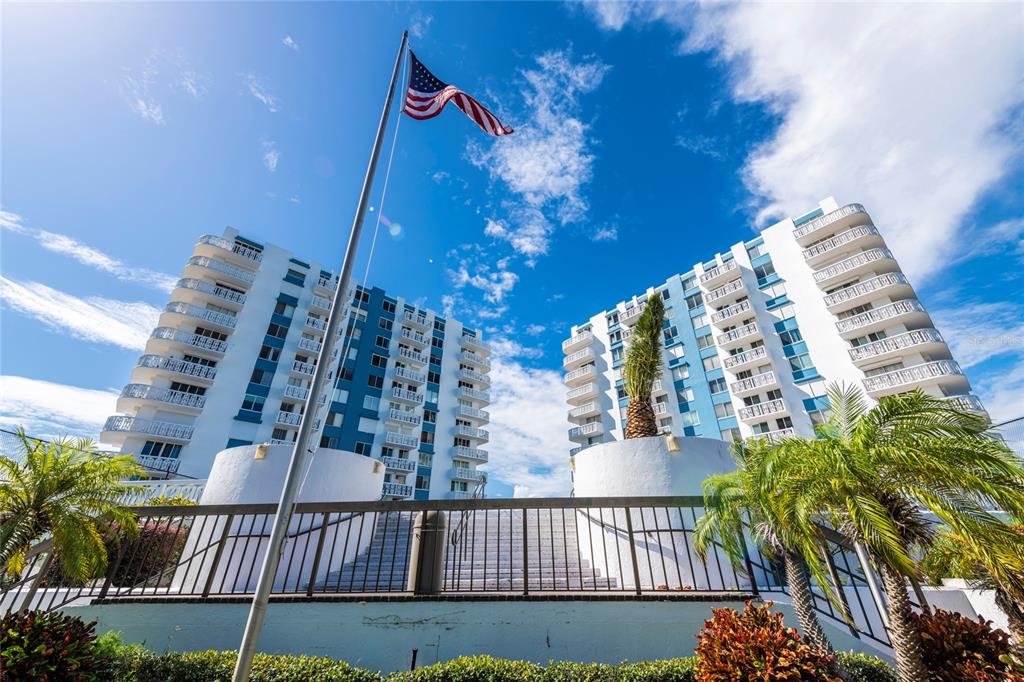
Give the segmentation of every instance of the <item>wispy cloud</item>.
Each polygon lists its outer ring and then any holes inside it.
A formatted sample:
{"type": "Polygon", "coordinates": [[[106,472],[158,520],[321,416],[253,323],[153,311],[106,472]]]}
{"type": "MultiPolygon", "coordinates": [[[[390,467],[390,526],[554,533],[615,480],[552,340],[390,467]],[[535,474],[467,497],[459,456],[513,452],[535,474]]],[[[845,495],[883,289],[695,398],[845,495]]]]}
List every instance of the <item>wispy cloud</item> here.
{"type": "Polygon", "coordinates": [[[590,235],[590,239],[595,242],[610,241],[616,241],[618,238],[618,228],[614,225],[604,225],[593,230],[590,235]]]}
{"type": "Polygon", "coordinates": [[[0,275],[0,301],[4,306],[34,319],[51,329],[85,341],[109,344],[131,350],[141,350],[159,318],[159,310],[143,302],[129,302],[98,297],[79,298],[37,282],[14,280],[0,275]]]}
{"type": "Polygon", "coordinates": [[[722,143],[718,138],[705,135],[687,135],[681,134],[676,137],[675,145],[693,154],[706,156],[715,160],[721,160],[726,157],[722,149],[722,143]]]}
{"type": "Polygon", "coordinates": [[[546,326],[541,324],[529,324],[524,331],[527,335],[534,336],[541,334],[546,330],[546,326]]]}
{"type": "Polygon", "coordinates": [[[115,413],[115,406],[118,393],[112,390],[94,390],[18,376],[0,376],[0,426],[11,431],[22,426],[29,435],[49,439],[67,435],[81,437],[97,438],[103,423],[107,417],[115,413]]]}
{"type": "Polygon", "coordinates": [[[272,173],[276,171],[279,159],[279,152],[276,147],[276,143],[271,140],[263,139],[261,142],[262,157],[263,163],[267,170],[272,173]]]}
{"type": "Polygon", "coordinates": [[[1010,302],[986,302],[961,299],[956,307],[933,310],[932,315],[937,327],[951,348],[953,355],[965,369],[999,356],[1008,354],[1017,355],[1024,366],[1024,306],[1010,302]]]}
{"type": "Polygon", "coordinates": [[[412,16],[409,23],[409,33],[414,38],[421,38],[426,34],[433,20],[433,16],[417,11],[412,16]]]}
{"type": "Polygon", "coordinates": [[[123,99],[133,111],[144,119],[162,127],[165,123],[164,111],[162,99],[175,91],[183,93],[193,100],[199,100],[207,90],[209,77],[205,74],[192,67],[182,50],[172,51],[152,49],[140,68],[125,68],[119,82],[119,86],[123,99]]]}
{"type": "Polygon", "coordinates": [[[254,74],[243,74],[242,79],[250,95],[260,102],[272,113],[278,112],[278,99],[271,93],[263,82],[261,78],[254,74]]]}
{"type": "Polygon", "coordinates": [[[174,287],[178,279],[170,275],[145,268],[129,266],[122,261],[66,235],[27,227],[23,222],[23,216],[7,211],[0,211],[0,229],[32,237],[44,248],[52,252],[68,256],[82,264],[113,276],[122,281],[142,284],[169,293],[174,287]]]}
{"type": "Polygon", "coordinates": [[[282,44],[292,50],[298,52],[300,48],[298,44],[290,35],[287,35],[282,38],[282,44]]]}

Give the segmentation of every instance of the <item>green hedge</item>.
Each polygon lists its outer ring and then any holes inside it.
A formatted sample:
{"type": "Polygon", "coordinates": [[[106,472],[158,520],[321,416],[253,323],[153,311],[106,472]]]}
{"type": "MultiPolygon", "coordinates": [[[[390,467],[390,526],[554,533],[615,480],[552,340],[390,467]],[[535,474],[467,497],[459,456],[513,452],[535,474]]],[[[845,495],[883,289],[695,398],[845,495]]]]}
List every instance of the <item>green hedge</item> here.
{"type": "Polygon", "coordinates": [[[841,652],[837,654],[840,663],[849,674],[849,682],[898,682],[894,669],[881,660],[866,654],[850,651],[852,652],[841,652]]]}

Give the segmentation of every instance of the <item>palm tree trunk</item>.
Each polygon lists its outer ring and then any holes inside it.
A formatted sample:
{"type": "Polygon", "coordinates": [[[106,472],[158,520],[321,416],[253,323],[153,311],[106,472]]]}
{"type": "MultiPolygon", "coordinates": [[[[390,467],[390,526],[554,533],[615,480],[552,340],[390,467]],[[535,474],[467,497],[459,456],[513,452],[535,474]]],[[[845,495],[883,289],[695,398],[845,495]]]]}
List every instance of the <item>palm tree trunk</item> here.
{"type": "Polygon", "coordinates": [[[913,612],[904,576],[879,560],[878,564],[888,603],[890,626],[890,634],[895,654],[897,674],[899,682],[921,682],[928,679],[929,672],[924,662],[921,640],[912,619],[913,612]]]}
{"type": "Polygon", "coordinates": [[[627,422],[624,437],[628,439],[658,436],[658,427],[653,409],[647,395],[647,399],[630,398],[627,410],[627,422]]]}
{"type": "MultiPolygon", "coordinates": [[[[815,612],[813,594],[803,561],[798,555],[784,548],[781,553],[783,558],[787,581],[795,612],[804,635],[807,640],[827,653],[834,655],[834,649],[815,612]]],[[[837,659],[834,658],[829,671],[835,676],[840,676],[841,671],[837,659]]]]}
{"type": "Polygon", "coordinates": [[[995,603],[1007,616],[1014,652],[1018,655],[1024,657],[1024,606],[1015,602],[1007,592],[997,587],[995,591],[995,603]]]}

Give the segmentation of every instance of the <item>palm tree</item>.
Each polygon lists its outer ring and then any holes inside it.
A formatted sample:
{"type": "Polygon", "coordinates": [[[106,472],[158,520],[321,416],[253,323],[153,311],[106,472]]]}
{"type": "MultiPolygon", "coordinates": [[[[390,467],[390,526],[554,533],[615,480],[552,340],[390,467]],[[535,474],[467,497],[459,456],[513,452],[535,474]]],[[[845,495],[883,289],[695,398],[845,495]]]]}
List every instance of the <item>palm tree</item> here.
{"type": "MultiPolygon", "coordinates": [[[[749,527],[756,542],[771,559],[781,562],[799,623],[806,638],[827,653],[834,653],[833,647],[815,612],[814,600],[805,564],[790,529],[786,527],[779,512],[771,478],[774,444],[764,439],[745,442],[736,441],[731,449],[738,468],[730,473],[712,475],[703,482],[705,513],[697,522],[694,538],[695,547],[702,558],[718,542],[736,566],[743,567],[746,553],[744,542],[745,529],[749,527]]],[[[834,660],[832,674],[840,675],[839,665],[834,660]]]]}
{"type": "MultiPolygon", "coordinates": [[[[828,421],[817,428],[818,439],[785,438],[778,446],[777,495],[786,525],[798,529],[808,547],[821,535],[820,523],[831,526],[865,548],[880,572],[887,599],[890,635],[896,655],[897,673],[902,682],[927,679],[921,641],[912,621],[912,606],[907,590],[907,579],[915,576],[917,567],[910,549],[916,545],[929,546],[935,534],[927,512],[966,537],[998,539],[995,547],[1003,547],[1015,538],[1014,530],[987,510],[998,506],[1016,519],[1024,516],[1024,469],[1003,442],[988,431],[988,420],[958,409],[953,403],[918,391],[883,398],[870,411],[859,389],[832,385],[828,391],[831,413],[828,421]]],[[[812,574],[827,591],[826,567],[817,552],[803,552],[812,574]]]]}
{"type": "Polygon", "coordinates": [[[126,494],[138,487],[124,482],[143,473],[130,455],[109,456],[98,453],[91,441],[62,439],[49,443],[28,438],[22,429],[18,431],[24,454],[23,462],[0,456],[0,566],[10,574],[19,576],[25,567],[27,553],[34,542],[49,533],[53,543],[53,555],[59,558],[62,570],[67,578],[80,582],[95,578],[106,570],[107,558],[104,537],[114,524],[128,532],[136,528],[135,516],[123,503],[126,494]]]}
{"type": "Polygon", "coordinates": [[[921,571],[934,582],[938,582],[943,578],[961,578],[966,580],[971,588],[994,591],[996,604],[1007,615],[1009,628],[1017,648],[1024,654],[1024,526],[1017,525],[1012,528],[1017,534],[1016,542],[998,548],[1001,537],[992,538],[971,536],[956,532],[949,528],[940,529],[921,562],[921,571]]]}
{"type": "Polygon", "coordinates": [[[660,377],[662,369],[662,334],[665,312],[664,303],[660,295],[652,295],[648,300],[643,311],[633,329],[623,369],[626,391],[629,397],[625,439],[659,436],[658,425],[650,401],[654,381],[660,377]]]}

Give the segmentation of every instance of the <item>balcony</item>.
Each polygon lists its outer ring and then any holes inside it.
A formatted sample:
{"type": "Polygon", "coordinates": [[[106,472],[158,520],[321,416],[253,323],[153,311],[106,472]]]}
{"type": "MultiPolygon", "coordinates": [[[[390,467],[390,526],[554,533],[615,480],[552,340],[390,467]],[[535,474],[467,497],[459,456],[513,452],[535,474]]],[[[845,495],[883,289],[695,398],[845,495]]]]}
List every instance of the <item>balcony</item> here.
{"type": "Polygon", "coordinates": [[[287,412],[282,410],[278,412],[276,419],[276,423],[291,426],[299,426],[302,419],[302,414],[295,412],[287,412]]]}
{"type": "Polygon", "coordinates": [[[486,443],[489,439],[489,432],[485,430],[473,427],[461,425],[457,425],[453,427],[454,435],[481,441],[486,443]]]}
{"type": "Polygon", "coordinates": [[[460,446],[453,446],[451,453],[452,459],[462,459],[485,463],[488,461],[488,452],[479,448],[460,446]]]}
{"type": "Polygon", "coordinates": [[[824,297],[825,303],[829,310],[835,313],[851,309],[869,301],[884,296],[892,298],[913,295],[913,290],[903,273],[895,272],[877,276],[841,289],[829,294],[824,297]]]}
{"type": "Polygon", "coordinates": [[[407,390],[402,388],[392,387],[390,390],[390,399],[401,403],[418,406],[423,404],[424,400],[424,394],[419,392],[407,390]]]}
{"type": "Polygon", "coordinates": [[[567,402],[572,405],[578,405],[598,395],[598,388],[596,383],[592,382],[569,390],[567,394],[567,402]]]}
{"type": "Polygon", "coordinates": [[[397,356],[405,361],[422,366],[426,366],[430,359],[425,355],[417,351],[408,348],[398,347],[397,352],[397,356]]]}
{"type": "Polygon", "coordinates": [[[420,313],[407,310],[404,310],[400,318],[401,322],[425,331],[430,330],[430,323],[425,313],[420,313]]]}
{"type": "Polygon", "coordinates": [[[301,401],[305,401],[307,398],[309,393],[309,389],[305,387],[292,385],[286,385],[283,393],[285,397],[301,401]]]}
{"type": "Polygon", "coordinates": [[[733,273],[737,270],[738,266],[735,260],[730,260],[720,265],[705,271],[699,278],[699,283],[707,289],[711,289],[725,282],[729,277],[733,273]]]}
{"type": "Polygon", "coordinates": [[[603,434],[603,425],[599,422],[593,422],[569,429],[568,434],[570,440],[577,441],[586,440],[593,436],[603,434]]]}
{"type": "Polygon", "coordinates": [[[575,386],[586,381],[591,381],[597,377],[597,373],[596,366],[592,365],[588,365],[567,373],[564,377],[564,383],[568,386],[575,386]]]}
{"type": "Polygon", "coordinates": [[[294,360],[290,371],[295,374],[306,376],[312,376],[315,371],[315,364],[294,360]]]}
{"type": "Polygon", "coordinates": [[[425,383],[427,378],[426,374],[421,372],[417,372],[405,367],[396,367],[393,374],[394,378],[405,381],[411,384],[421,385],[425,383]]]}
{"type": "Polygon", "coordinates": [[[738,413],[739,419],[743,421],[752,421],[784,413],[786,410],[783,400],[777,399],[741,408],[738,413]]]}
{"type": "Polygon", "coordinates": [[[487,479],[487,472],[478,470],[468,467],[459,467],[457,466],[450,469],[450,479],[458,481],[464,481],[476,483],[484,483],[487,479]]]}
{"type": "Polygon", "coordinates": [[[940,353],[948,355],[949,351],[947,346],[938,331],[932,328],[901,333],[873,342],[849,349],[849,353],[854,364],[861,366],[865,364],[890,360],[904,355],[910,351],[922,354],[926,356],[933,356],[940,353]]]}
{"type": "Polygon", "coordinates": [[[824,237],[835,233],[859,223],[870,223],[870,218],[861,204],[849,204],[809,222],[795,228],[792,235],[800,245],[806,247],[824,237]]]}
{"type": "Polygon", "coordinates": [[[154,351],[166,351],[176,348],[183,348],[190,351],[197,350],[219,355],[224,353],[229,345],[225,342],[206,336],[192,333],[172,327],[157,327],[150,336],[151,342],[147,347],[154,351]]]}
{"type": "Polygon", "coordinates": [[[298,348],[317,354],[319,353],[322,345],[320,342],[310,339],[304,338],[300,338],[298,344],[298,348]]]}
{"type": "Polygon", "coordinates": [[[409,343],[418,346],[422,349],[429,347],[431,343],[430,337],[412,330],[403,328],[400,333],[400,338],[409,343]]]}
{"type": "Polygon", "coordinates": [[[204,235],[197,241],[197,251],[202,252],[208,251],[222,257],[226,257],[249,266],[258,265],[263,259],[262,251],[245,244],[214,235],[204,235]],[[202,247],[213,247],[208,249],[202,247]]]}
{"type": "Polygon", "coordinates": [[[465,349],[485,356],[489,356],[491,352],[488,345],[478,338],[464,334],[460,338],[460,344],[465,349]]]}
{"type": "Polygon", "coordinates": [[[134,455],[134,458],[138,464],[147,470],[147,473],[158,472],[166,474],[173,474],[178,471],[180,464],[180,460],[176,458],[164,457],[149,455],[134,455]]]}
{"type": "Polygon", "coordinates": [[[803,256],[808,266],[817,267],[831,258],[838,256],[844,251],[853,251],[865,248],[885,245],[882,237],[873,225],[859,225],[813,245],[803,251],[803,256]]]}
{"type": "Polygon", "coordinates": [[[382,456],[380,459],[387,469],[407,473],[411,473],[415,471],[417,466],[416,460],[409,459],[390,456],[382,456]]]}
{"type": "Polygon", "coordinates": [[[472,400],[488,403],[490,402],[489,392],[463,387],[458,387],[457,394],[460,397],[472,400]]]}
{"type": "Polygon", "coordinates": [[[382,494],[387,497],[406,498],[412,496],[414,492],[413,486],[411,485],[394,483],[390,482],[385,482],[383,485],[382,494]]]}
{"type": "Polygon", "coordinates": [[[183,278],[178,280],[176,287],[182,289],[201,293],[212,298],[215,303],[222,305],[226,303],[236,307],[244,305],[246,298],[245,294],[233,290],[218,286],[210,282],[204,280],[192,278],[183,278]]]}
{"type": "Polygon", "coordinates": [[[794,429],[791,427],[755,434],[746,440],[758,440],[763,439],[769,442],[776,443],[785,438],[795,437],[796,433],[794,429]]]}
{"type": "Polygon", "coordinates": [[[916,299],[909,299],[893,302],[837,321],[836,326],[841,336],[848,339],[884,330],[885,328],[899,324],[907,326],[919,326],[929,322],[929,317],[921,303],[916,299]]]}
{"type": "Polygon", "coordinates": [[[210,325],[218,326],[226,330],[233,330],[236,324],[236,320],[234,316],[208,309],[199,306],[177,301],[167,303],[164,309],[164,315],[161,315],[161,319],[168,319],[168,326],[177,323],[186,323],[190,320],[181,318],[191,318],[191,320],[199,320],[210,325]],[[170,318],[165,317],[170,314],[170,318]]]}
{"type": "Polygon", "coordinates": [[[946,399],[958,409],[963,411],[987,414],[987,413],[980,399],[976,396],[968,394],[949,397],[946,399]]]}
{"type": "Polygon", "coordinates": [[[467,369],[460,369],[457,373],[458,378],[468,381],[481,384],[485,386],[490,386],[491,382],[490,378],[485,374],[480,373],[467,369]]]}
{"type": "MultiPolygon", "coordinates": [[[[139,360],[137,367],[146,370],[152,370],[165,371],[177,375],[182,375],[204,381],[213,381],[216,375],[216,368],[175,358],[157,355],[142,355],[139,360]]],[[[153,373],[143,371],[139,374],[153,376],[153,373]]]]}
{"type": "Polygon", "coordinates": [[[717,311],[711,315],[711,322],[717,326],[725,326],[726,323],[742,314],[751,310],[751,304],[749,300],[743,300],[717,311]]]}
{"type": "Polygon", "coordinates": [[[756,322],[752,322],[726,332],[717,336],[715,340],[717,346],[725,350],[741,345],[745,342],[749,342],[761,336],[756,322]]]}
{"type": "Polygon", "coordinates": [[[332,293],[337,289],[338,281],[337,277],[320,275],[319,274],[316,287],[326,292],[332,293]]]}
{"type": "Polygon", "coordinates": [[[458,356],[460,361],[469,364],[474,364],[477,368],[485,371],[489,371],[491,367],[491,363],[489,359],[471,352],[463,351],[458,356]]]}
{"type": "Polygon", "coordinates": [[[661,415],[666,415],[668,412],[668,407],[667,403],[663,402],[652,403],[652,410],[656,416],[661,415]]]}
{"type": "Polygon", "coordinates": [[[394,409],[390,409],[387,414],[386,421],[410,427],[419,427],[422,421],[422,417],[414,412],[410,411],[394,409]]]}
{"type": "Polygon", "coordinates": [[[651,391],[652,395],[655,394],[667,393],[663,386],[663,383],[661,379],[653,381],[651,391]]]}
{"type": "Polygon", "coordinates": [[[563,369],[568,370],[572,370],[577,368],[594,360],[596,354],[593,348],[588,347],[572,353],[563,359],[563,369]]]}
{"type": "Polygon", "coordinates": [[[471,407],[462,405],[457,406],[456,414],[461,417],[480,420],[485,423],[489,421],[489,413],[486,411],[471,407]]]}
{"type": "Polygon", "coordinates": [[[205,406],[205,397],[197,394],[173,390],[148,384],[129,383],[122,390],[117,405],[118,411],[128,411],[132,408],[139,407],[146,403],[159,403],[158,407],[176,409],[191,414],[197,414],[205,406]]]}
{"type": "Polygon", "coordinates": [[[305,321],[305,325],[307,328],[315,330],[321,333],[326,333],[327,324],[326,320],[321,319],[308,316],[305,321]]]}
{"type": "Polygon", "coordinates": [[[767,350],[763,345],[743,352],[728,356],[723,361],[723,366],[727,369],[735,371],[739,370],[763,360],[768,357],[767,350]]]}
{"type": "Polygon", "coordinates": [[[314,295],[311,299],[309,308],[319,310],[326,312],[329,312],[332,307],[332,301],[324,297],[314,295]]]}
{"type": "Polygon", "coordinates": [[[419,446],[420,440],[419,435],[410,435],[399,432],[389,431],[385,433],[384,440],[387,444],[405,448],[415,449],[419,446]]]}
{"type": "Polygon", "coordinates": [[[111,442],[124,441],[115,434],[133,434],[156,437],[186,444],[191,439],[194,428],[190,425],[172,423],[121,415],[116,415],[108,418],[103,426],[101,438],[104,442],[111,442]]]}
{"type": "Polygon", "coordinates": [[[820,287],[825,288],[844,278],[853,277],[870,272],[894,270],[898,267],[891,252],[885,248],[874,248],[856,254],[814,272],[813,276],[815,281],[820,287]]]}
{"type": "Polygon", "coordinates": [[[584,419],[594,416],[596,416],[601,413],[600,407],[597,402],[592,401],[581,406],[574,408],[569,411],[569,417],[571,420],[584,419]]]}
{"type": "Polygon", "coordinates": [[[728,283],[708,292],[704,296],[704,301],[706,305],[720,305],[730,303],[743,297],[746,293],[745,287],[742,279],[736,279],[728,283]]]}
{"type": "Polygon", "coordinates": [[[588,330],[576,334],[570,338],[563,341],[562,346],[563,353],[570,353],[575,351],[592,342],[594,337],[593,333],[588,330]]]}
{"type": "Polygon", "coordinates": [[[201,278],[214,277],[218,279],[229,279],[230,283],[247,287],[253,283],[255,276],[253,272],[215,258],[203,256],[193,256],[187,261],[184,273],[186,277],[201,278]],[[216,273],[211,276],[211,272],[216,273]]]}
{"type": "Polygon", "coordinates": [[[952,360],[941,360],[899,369],[887,373],[870,376],[864,379],[864,387],[870,396],[877,397],[901,393],[925,386],[941,384],[953,392],[966,392],[969,388],[969,384],[958,364],[952,360]]]}
{"type": "Polygon", "coordinates": [[[636,304],[634,305],[627,305],[624,310],[620,315],[620,321],[622,325],[632,325],[639,317],[642,313],[644,308],[644,304],[636,304]]]}
{"type": "Polygon", "coordinates": [[[743,379],[739,380],[730,384],[730,391],[733,395],[742,396],[758,392],[763,389],[767,389],[778,385],[777,379],[773,371],[768,371],[743,379]]]}

